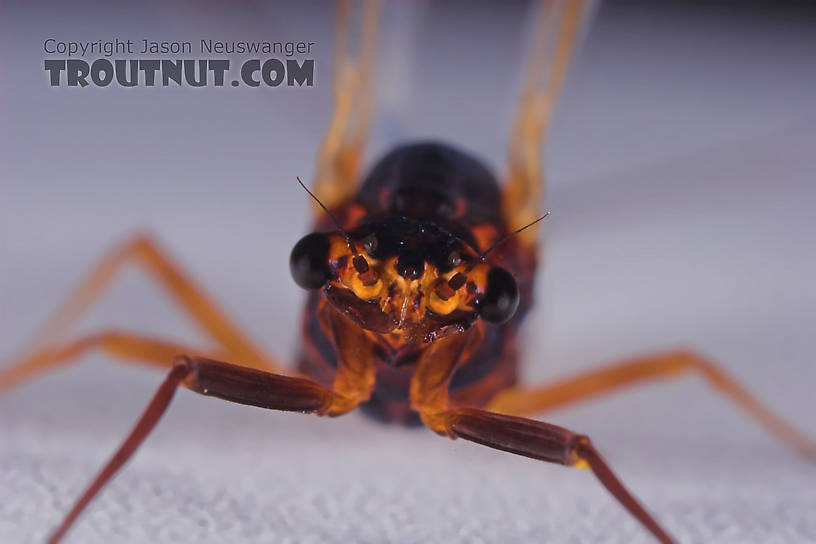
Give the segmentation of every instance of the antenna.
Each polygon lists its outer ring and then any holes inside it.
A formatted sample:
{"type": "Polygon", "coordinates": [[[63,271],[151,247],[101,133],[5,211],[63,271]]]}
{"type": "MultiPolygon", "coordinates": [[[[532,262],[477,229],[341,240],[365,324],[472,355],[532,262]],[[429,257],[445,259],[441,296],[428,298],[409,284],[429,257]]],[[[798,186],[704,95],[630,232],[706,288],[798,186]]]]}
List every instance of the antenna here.
{"type": "Polygon", "coordinates": [[[550,215],[548,210],[544,215],[527,224],[507,235],[492,245],[487,250],[480,254],[479,259],[471,263],[466,270],[466,273],[471,271],[478,263],[484,262],[488,254],[523,231],[535,225],[550,215]]]}
{"type": "Polygon", "coordinates": [[[359,254],[351,239],[349,234],[341,226],[335,217],[317,197],[314,193],[308,189],[297,175],[296,178],[301,187],[312,197],[329,217],[344,237],[349,248],[356,257],[359,254]]]}

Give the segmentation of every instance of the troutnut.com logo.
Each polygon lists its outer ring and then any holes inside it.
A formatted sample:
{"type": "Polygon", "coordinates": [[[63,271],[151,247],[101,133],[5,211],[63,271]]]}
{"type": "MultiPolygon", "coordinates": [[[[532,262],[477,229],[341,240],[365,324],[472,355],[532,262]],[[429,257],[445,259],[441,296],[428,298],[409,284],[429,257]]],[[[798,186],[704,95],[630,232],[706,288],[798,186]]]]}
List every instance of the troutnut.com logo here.
{"type": "Polygon", "coordinates": [[[44,68],[51,86],[86,87],[90,85],[98,87],[116,86],[125,87],[183,86],[200,87],[209,86],[222,87],[226,85],[255,87],[314,86],[314,59],[310,58],[315,42],[225,41],[202,39],[199,44],[199,53],[210,55],[259,55],[236,63],[232,58],[155,58],[160,55],[191,55],[193,47],[190,41],[155,42],[145,39],[138,41],[116,39],[111,41],[62,41],[48,37],[43,43],[45,53],[63,57],[44,59],[44,68]],[[145,55],[153,58],[111,58],[115,55],[145,55]]]}

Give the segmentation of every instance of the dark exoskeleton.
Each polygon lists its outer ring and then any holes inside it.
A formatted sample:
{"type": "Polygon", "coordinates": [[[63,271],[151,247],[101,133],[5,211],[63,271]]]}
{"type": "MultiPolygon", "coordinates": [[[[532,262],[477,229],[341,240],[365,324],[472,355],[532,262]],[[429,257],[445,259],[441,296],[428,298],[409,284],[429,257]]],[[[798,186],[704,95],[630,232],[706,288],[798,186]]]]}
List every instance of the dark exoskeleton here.
{"type": "MultiPolygon", "coordinates": [[[[381,312],[379,301],[357,299],[352,290],[333,283],[309,296],[303,321],[303,346],[299,369],[327,387],[333,383],[337,366],[336,344],[325,319],[320,319],[332,306],[343,313],[356,312],[358,325],[375,329],[376,384],[370,398],[359,406],[364,412],[387,422],[420,423],[416,412],[410,409],[410,382],[419,356],[427,341],[437,338],[448,329],[461,330],[480,327],[480,342],[451,378],[450,393],[462,405],[482,406],[499,391],[515,384],[517,363],[515,341],[521,321],[532,303],[535,254],[510,239],[492,251],[491,260],[502,265],[495,269],[493,287],[487,283],[484,300],[477,300],[473,312],[457,308],[443,316],[415,298],[408,309],[412,313],[400,329],[399,316],[381,312]],[[501,290],[510,291],[519,308],[508,316],[499,316],[501,324],[486,327],[477,317],[493,311],[501,290]]],[[[451,278],[510,231],[503,218],[500,187],[494,175],[480,161],[453,147],[438,142],[425,142],[397,147],[377,162],[366,176],[354,198],[331,212],[367,258],[392,263],[394,270],[381,275],[416,280],[429,273],[442,278],[451,278]]],[[[316,230],[336,230],[329,216],[319,220],[316,230]]],[[[326,267],[328,279],[338,276],[338,266],[326,267]]],[[[380,294],[384,297],[391,296],[388,285],[380,294]]],[[[317,266],[325,266],[322,259],[316,259],[317,266]]],[[[328,252],[327,244],[316,250],[328,252]]]]}

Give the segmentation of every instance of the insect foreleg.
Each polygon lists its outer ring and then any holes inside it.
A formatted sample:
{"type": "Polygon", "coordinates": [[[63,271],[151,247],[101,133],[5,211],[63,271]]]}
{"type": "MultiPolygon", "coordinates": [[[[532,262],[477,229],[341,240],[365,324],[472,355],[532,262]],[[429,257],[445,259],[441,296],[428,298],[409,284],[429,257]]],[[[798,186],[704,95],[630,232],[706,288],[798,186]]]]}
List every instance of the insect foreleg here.
{"type": "Polygon", "coordinates": [[[421,420],[433,431],[453,438],[460,437],[497,449],[549,462],[590,469],[615,498],[659,540],[665,544],[674,542],[628,491],[603,460],[586,437],[547,423],[477,409],[455,406],[449,397],[449,385],[455,369],[467,358],[468,348],[477,333],[471,332],[437,340],[420,359],[411,383],[411,398],[412,408],[419,412],[421,420]]]}
{"type": "Polygon", "coordinates": [[[48,538],[48,544],[57,544],[71,527],[88,504],[101,490],[104,486],[131,456],[156,425],[168,406],[174,395],[176,388],[189,371],[183,365],[173,368],[158,390],[131,432],[114,455],[106,464],[83,493],[57,528],[48,538]]]}
{"type": "Polygon", "coordinates": [[[49,544],[56,544],[65,534],[88,504],[142,444],[168,407],[177,387],[181,385],[197,393],[216,397],[233,402],[276,410],[335,415],[349,411],[350,400],[343,395],[322,386],[308,379],[284,376],[204,358],[180,356],[175,359],[172,369],[127,438],[77,501],[71,510],[49,539],[49,544]]]}
{"type": "Polygon", "coordinates": [[[492,448],[552,463],[590,469],[609,492],[663,544],[675,542],[625,487],[599,454],[587,437],[557,426],[542,422],[474,409],[455,409],[447,412],[439,417],[446,421],[446,431],[453,437],[463,438],[492,448]]]}

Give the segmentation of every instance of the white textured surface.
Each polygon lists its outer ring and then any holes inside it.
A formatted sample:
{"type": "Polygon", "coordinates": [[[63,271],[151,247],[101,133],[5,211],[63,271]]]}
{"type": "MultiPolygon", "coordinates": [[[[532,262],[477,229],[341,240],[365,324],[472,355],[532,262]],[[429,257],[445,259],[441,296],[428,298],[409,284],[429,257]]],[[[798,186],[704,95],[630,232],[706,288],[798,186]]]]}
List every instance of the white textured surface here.
{"type": "MultiPolygon", "coordinates": [[[[651,541],[585,473],[516,459],[462,443],[451,444],[424,433],[409,433],[366,425],[361,421],[327,422],[237,413],[210,426],[176,412],[96,504],[72,535],[72,542],[331,542],[646,542],[651,541]]],[[[808,542],[816,539],[814,477],[801,473],[811,469],[774,448],[757,444],[749,456],[715,444],[710,459],[704,444],[677,442],[682,453],[660,461],[666,447],[646,447],[634,454],[607,437],[609,455],[639,494],[683,542],[808,542]]],[[[54,525],[95,468],[101,450],[79,447],[77,434],[36,428],[12,433],[14,448],[3,455],[3,491],[15,500],[3,502],[3,542],[20,541],[20,527],[7,521],[17,519],[31,531],[28,536],[44,536],[43,525],[54,525]]],[[[117,432],[90,435],[96,441],[115,442],[117,432]]],[[[217,409],[206,407],[204,412],[218,418],[217,409]]]]}
{"type": "MultiPolygon", "coordinates": [[[[735,17],[726,12],[626,12],[603,12],[580,56],[554,127],[551,156],[553,214],[547,225],[548,257],[540,279],[539,304],[527,324],[525,375],[532,383],[619,357],[682,343],[710,354],[797,426],[816,436],[813,349],[816,263],[812,249],[815,200],[813,39],[794,19],[735,17]]],[[[310,175],[312,154],[329,112],[328,88],[266,95],[227,91],[86,92],[46,89],[40,69],[39,34],[143,33],[154,11],[125,13],[98,6],[96,19],[63,8],[34,13],[11,4],[2,21],[3,61],[0,163],[0,354],[8,354],[38,325],[102,250],[137,228],[149,227],[252,334],[280,355],[293,352],[301,295],[287,278],[286,255],[308,224],[307,200],[291,179],[310,175]],[[146,170],[129,167],[137,151],[155,160],[146,170]],[[66,168],[66,160],[98,153],[79,168],[66,168]]],[[[550,466],[416,430],[382,427],[356,415],[329,421],[229,405],[182,391],[148,443],[80,520],[69,542],[311,542],[420,543],[433,542],[648,542],[648,537],[586,473],[550,466]]],[[[589,434],[640,498],[683,543],[816,543],[816,470],[785,450],[695,378],[638,389],[550,415],[549,420],[589,434]]],[[[79,364],[0,398],[0,543],[40,542],[125,434],[161,379],[159,374],[90,355],[79,364]]],[[[391,145],[390,135],[441,137],[468,146],[499,166],[518,61],[520,10],[484,17],[485,8],[464,14],[447,5],[436,18],[416,20],[426,34],[416,44],[422,77],[400,123],[377,125],[374,150],[391,145]],[[476,61],[498,65],[496,78],[481,78],[476,61]],[[444,17],[455,18],[462,33],[448,33],[444,17]],[[484,103],[507,105],[485,112],[484,103]],[[455,73],[442,67],[456,60],[455,73]]],[[[275,31],[295,40],[327,35],[331,16],[289,9],[243,17],[186,7],[161,13],[157,34],[223,32],[233,38],[275,31]]],[[[87,332],[110,324],[192,341],[201,337],[136,273],[130,270],[82,327],[87,332]]],[[[325,62],[330,52],[325,38],[317,56],[325,62]]]]}

